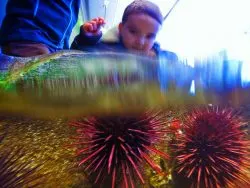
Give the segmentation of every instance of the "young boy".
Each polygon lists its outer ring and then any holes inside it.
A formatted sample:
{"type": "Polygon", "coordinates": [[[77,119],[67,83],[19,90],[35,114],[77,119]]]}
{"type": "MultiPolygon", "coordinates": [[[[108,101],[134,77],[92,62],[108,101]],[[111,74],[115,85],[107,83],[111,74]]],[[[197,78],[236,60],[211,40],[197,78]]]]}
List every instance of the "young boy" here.
{"type": "Polygon", "coordinates": [[[125,51],[147,55],[153,57],[158,57],[163,54],[168,59],[175,61],[177,60],[177,56],[173,53],[168,51],[162,51],[159,46],[155,41],[157,35],[162,25],[163,17],[159,8],[156,4],[146,0],[136,0],[129,4],[126,8],[123,14],[122,21],[117,28],[112,29],[102,36],[101,28],[105,23],[104,18],[96,18],[86,23],[81,26],[80,33],[75,39],[72,44],[71,48],[86,51],[125,51]]]}

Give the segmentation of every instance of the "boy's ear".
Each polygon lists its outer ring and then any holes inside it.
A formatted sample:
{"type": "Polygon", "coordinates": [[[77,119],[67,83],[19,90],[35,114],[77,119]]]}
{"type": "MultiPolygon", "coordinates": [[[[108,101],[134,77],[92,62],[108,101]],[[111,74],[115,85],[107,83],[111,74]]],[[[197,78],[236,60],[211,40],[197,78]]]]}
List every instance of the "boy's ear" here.
{"type": "Polygon", "coordinates": [[[122,22],[121,24],[120,22],[118,26],[119,33],[121,33],[123,26],[122,22]]]}

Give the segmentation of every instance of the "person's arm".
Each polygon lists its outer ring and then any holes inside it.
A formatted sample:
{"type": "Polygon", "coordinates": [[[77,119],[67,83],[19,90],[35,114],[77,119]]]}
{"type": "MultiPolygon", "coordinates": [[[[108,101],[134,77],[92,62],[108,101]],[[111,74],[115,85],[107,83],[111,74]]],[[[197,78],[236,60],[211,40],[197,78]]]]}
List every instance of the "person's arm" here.
{"type": "Polygon", "coordinates": [[[100,39],[102,36],[101,28],[105,23],[104,19],[102,18],[96,18],[92,20],[83,24],[80,28],[80,34],[76,36],[74,40],[71,45],[71,49],[81,49],[84,47],[92,46],[98,43],[100,39]]]}

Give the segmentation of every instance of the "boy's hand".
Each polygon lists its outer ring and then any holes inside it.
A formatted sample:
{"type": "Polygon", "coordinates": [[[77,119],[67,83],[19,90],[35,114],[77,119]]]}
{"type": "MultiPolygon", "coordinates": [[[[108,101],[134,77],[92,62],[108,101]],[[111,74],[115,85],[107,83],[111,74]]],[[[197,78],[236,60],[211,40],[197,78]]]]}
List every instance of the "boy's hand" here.
{"type": "Polygon", "coordinates": [[[82,25],[80,29],[80,35],[83,34],[83,35],[92,36],[97,36],[102,34],[101,29],[101,27],[105,25],[105,20],[101,17],[97,17],[99,18],[95,18],[90,21],[87,22],[82,25]]]}

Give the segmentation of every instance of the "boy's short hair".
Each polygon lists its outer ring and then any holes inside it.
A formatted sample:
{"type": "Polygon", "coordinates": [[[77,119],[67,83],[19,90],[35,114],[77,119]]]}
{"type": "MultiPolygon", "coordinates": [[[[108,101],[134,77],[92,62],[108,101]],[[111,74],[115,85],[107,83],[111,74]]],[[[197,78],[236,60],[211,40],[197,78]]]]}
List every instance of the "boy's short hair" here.
{"type": "Polygon", "coordinates": [[[124,11],[122,19],[122,23],[125,23],[127,20],[129,15],[133,14],[142,13],[148,15],[156,20],[157,20],[161,25],[163,21],[163,17],[161,12],[158,6],[152,2],[145,0],[136,0],[134,1],[126,7],[125,11],[124,11]]]}

